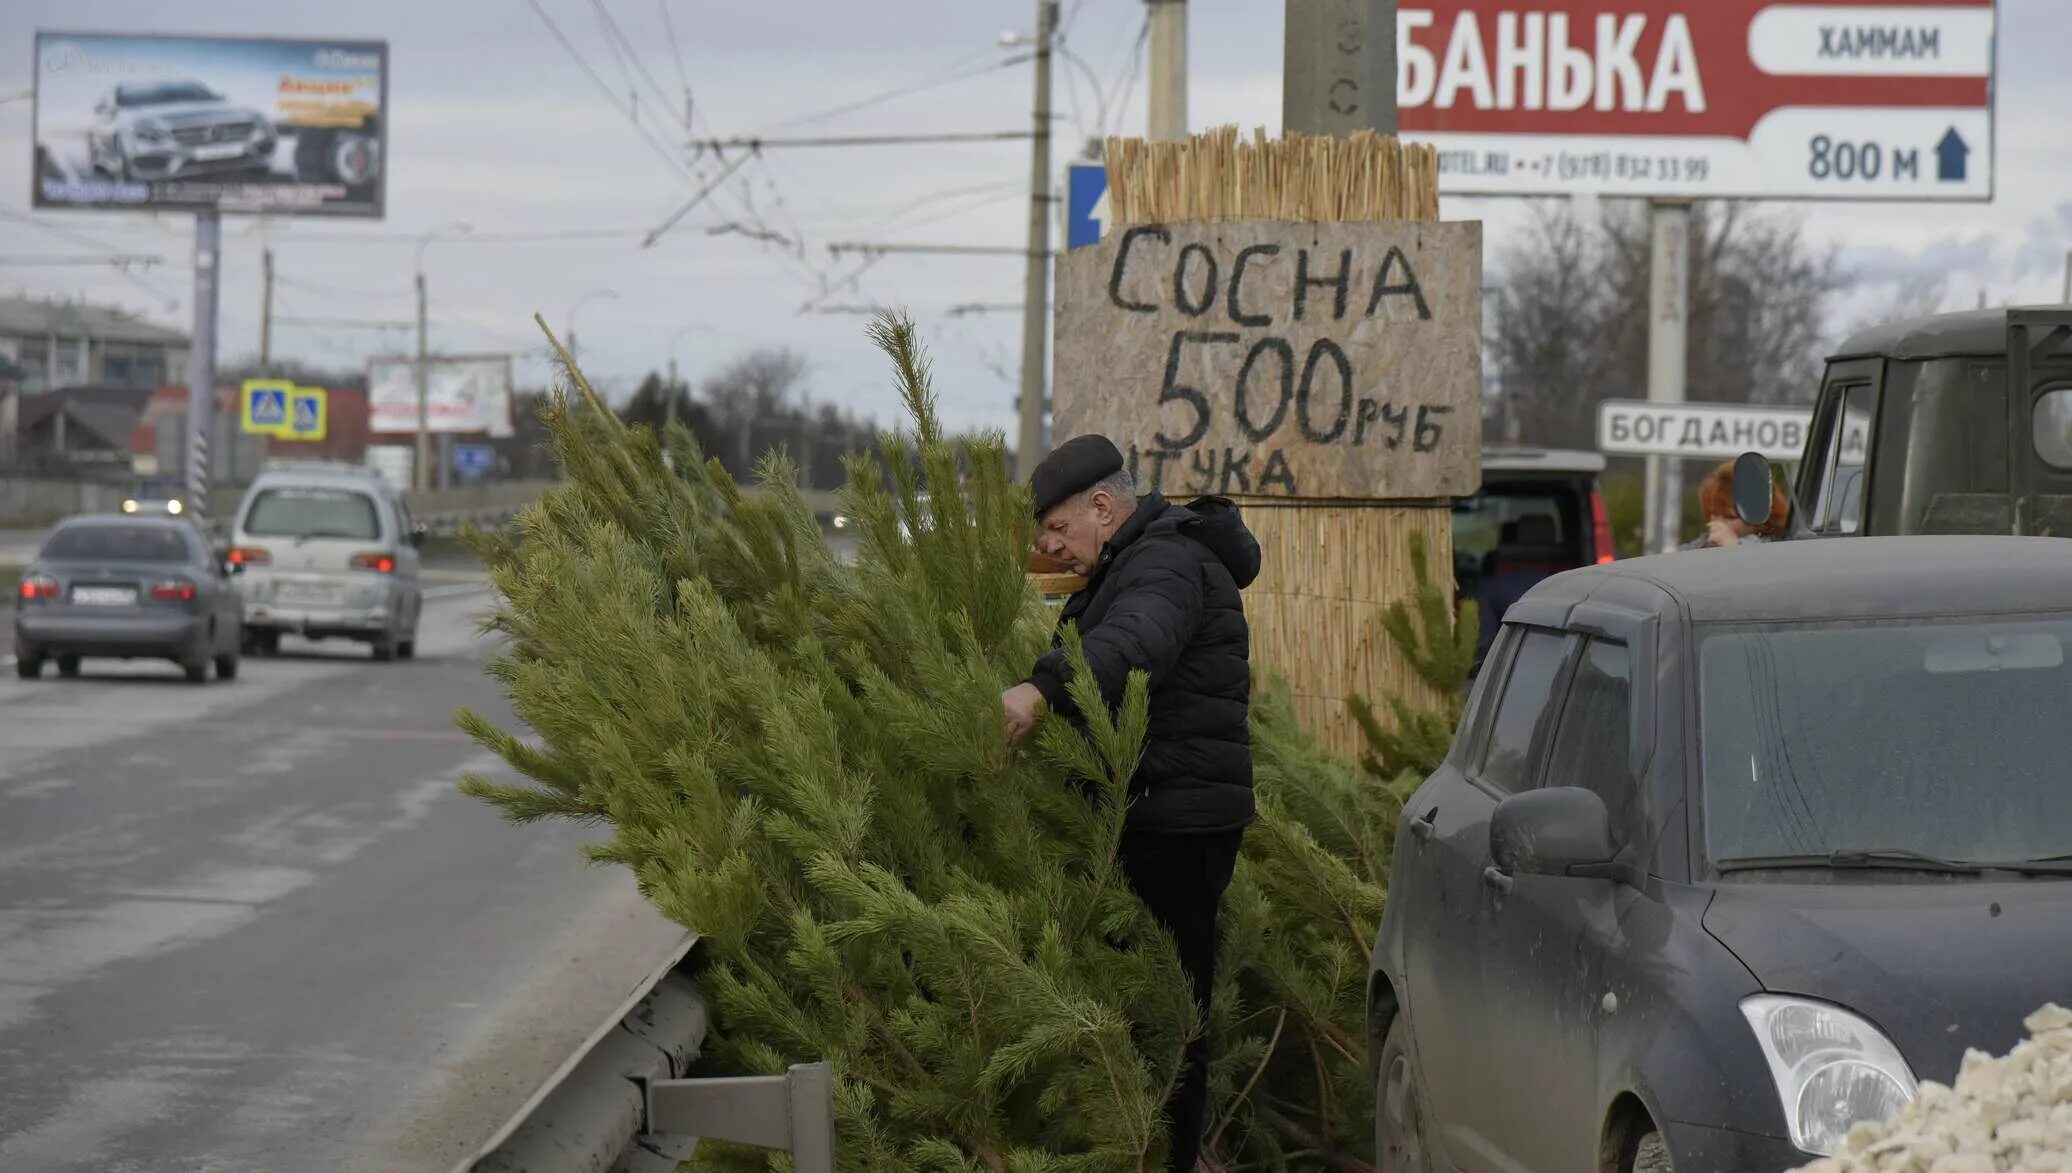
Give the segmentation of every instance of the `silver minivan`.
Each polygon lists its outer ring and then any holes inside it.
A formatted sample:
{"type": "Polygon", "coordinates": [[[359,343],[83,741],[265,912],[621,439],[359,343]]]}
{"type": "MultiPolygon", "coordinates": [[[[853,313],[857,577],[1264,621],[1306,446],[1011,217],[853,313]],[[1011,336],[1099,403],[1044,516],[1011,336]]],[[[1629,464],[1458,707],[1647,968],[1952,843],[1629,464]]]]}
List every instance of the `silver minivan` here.
{"type": "Polygon", "coordinates": [[[427,531],[412,519],[402,498],[373,470],[340,462],[270,462],[245,493],[235,519],[228,558],[244,571],[237,579],[243,600],[247,649],[260,655],[276,654],[283,632],[314,639],[344,638],[369,643],[376,661],[413,656],[422,604],[419,550],[427,531]]]}

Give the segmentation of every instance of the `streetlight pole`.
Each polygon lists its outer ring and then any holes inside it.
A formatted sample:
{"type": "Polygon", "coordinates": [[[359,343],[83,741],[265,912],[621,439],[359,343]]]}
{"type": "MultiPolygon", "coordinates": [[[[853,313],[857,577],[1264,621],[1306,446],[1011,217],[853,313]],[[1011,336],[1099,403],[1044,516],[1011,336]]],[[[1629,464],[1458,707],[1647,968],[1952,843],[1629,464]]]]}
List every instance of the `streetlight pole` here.
{"type": "MultiPolygon", "coordinates": [[[[417,418],[415,464],[413,482],[418,491],[423,492],[431,487],[431,466],[428,415],[428,326],[426,278],[424,271],[424,254],[427,247],[440,235],[448,231],[463,233],[471,231],[471,225],[464,222],[454,222],[435,228],[421,239],[416,250],[414,266],[417,316],[417,352],[414,366],[417,402],[417,418]]],[[[441,480],[445,475],[442,461],[441,480]]]]}

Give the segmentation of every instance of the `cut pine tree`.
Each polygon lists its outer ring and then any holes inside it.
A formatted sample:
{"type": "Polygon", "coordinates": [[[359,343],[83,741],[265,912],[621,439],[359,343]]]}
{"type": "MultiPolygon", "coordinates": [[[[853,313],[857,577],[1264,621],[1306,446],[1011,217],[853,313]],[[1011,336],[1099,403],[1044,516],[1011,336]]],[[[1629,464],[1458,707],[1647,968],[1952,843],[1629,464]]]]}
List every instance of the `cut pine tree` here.
{"type": "MultiPolygon", "coordinates": [[[[1047,718],[1032,749],[1007,748],[997,696],[1048,644],[1052,615],[1026,573],[1031,538],[1026,489],[1012,481],[999,437],[954,446],[939,432],[927,368],[908,322],[886,317],[873,326],[912,415],[913,433],[887,441],[885,463],[852,457],[843,503],[861,534],[854,564],[833,558],[784,458],[766,458],[757,491],[744,491],[678,426],[665,437],[618,422],[573,367],[547,418],[564,481],[503,534],[474,536],[503,599],[491,623],[510,643],[492,667],[525,731],[463,711],[458,722],[526,780],[464,779],[462,788],[519,821],[565,816],[599,827],[591,858],[626,867],[661,912],[700,934],[701,983],[716,1010],[707,1061],[726,1073],[773,1074],[793,1063],[827,1058],[835,1068],[839,1163],[844,1170],[1154,1170],[1163,1168],[1162,1108],[1197,1022],[1173,948],[1123,881],[1114,859],[1124,791],[1146,724],[1142,679],[1084,735],[1047,718]]],[[[1260,811],[1229,896],[1217,1003],[1213,1167],[1366,1169],[1372,1098],[1365,1073],[1365,954],[1377,927],[1395,812],[1387,796],[1296,728],[1283,694],[1266,688],[1255,713],[1260,811]]],[[[780,1170],[786,1159],[757,1150],[701,1144],[694,1167],[780,1170]]]]}

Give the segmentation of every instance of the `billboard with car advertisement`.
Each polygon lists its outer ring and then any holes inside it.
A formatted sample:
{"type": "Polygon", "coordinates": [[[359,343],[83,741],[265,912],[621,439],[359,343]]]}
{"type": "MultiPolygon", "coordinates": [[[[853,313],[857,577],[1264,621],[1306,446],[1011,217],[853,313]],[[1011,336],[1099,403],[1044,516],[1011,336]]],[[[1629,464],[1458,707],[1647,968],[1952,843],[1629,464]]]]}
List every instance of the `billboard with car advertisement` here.
{"type": "Polygon", "coordinates": [[[40,208],[95,208],[137,211],[182,210],[379,217],[383,215],[388,46],[382,41],[261,39],[60,32],[38,32],[35,41],[33,205],[40,208]]]}

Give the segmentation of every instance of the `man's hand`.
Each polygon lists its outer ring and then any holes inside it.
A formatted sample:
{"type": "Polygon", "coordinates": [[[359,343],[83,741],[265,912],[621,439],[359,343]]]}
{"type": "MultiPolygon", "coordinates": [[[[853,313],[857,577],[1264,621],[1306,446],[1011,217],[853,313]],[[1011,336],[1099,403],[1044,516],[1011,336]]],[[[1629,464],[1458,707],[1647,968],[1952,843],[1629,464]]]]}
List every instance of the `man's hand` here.
{"type": "Polygon", "coordinates": [[[1708,523],[1708,532],[1713,545],[1717,547],[1731,547],[1739,544],[1739,534],[1733,522],[1723,518],[1713,518],[1708,523]]]}
{"type": "Polygon", "coordinates": [[[1025,740],[1033,729],[1044,704],[1042,693],[1033,684],[1025,682],[1005,690],[1001,695],[1001,703],[1005,713],[1005,737],[1010,745],[1018,745],[1025,740]]]}

